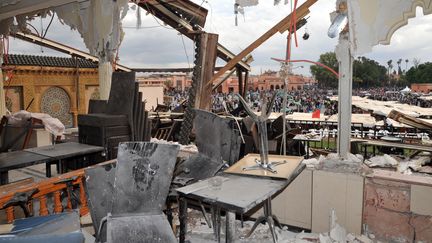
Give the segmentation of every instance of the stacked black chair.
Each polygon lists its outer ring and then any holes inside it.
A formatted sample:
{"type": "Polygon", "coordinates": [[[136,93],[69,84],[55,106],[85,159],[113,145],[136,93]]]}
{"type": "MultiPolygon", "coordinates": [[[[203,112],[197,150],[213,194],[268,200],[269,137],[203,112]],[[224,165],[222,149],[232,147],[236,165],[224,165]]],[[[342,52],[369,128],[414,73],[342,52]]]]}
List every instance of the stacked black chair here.
{"type": "Polygon", "coordinates": [[[90,100],[89,107],[89,114],[78,116],[79,138],[79,142],[94,145],[106,147],[107,159],[114,159],[117,154],[118,145],[120,142],[133,141],[148,141],[150,137],[148,114],[145,110],[145,105],[142,101],[142,94],[139,90],[139,86],[135,79],[135,72],[115,72],[112,77],[112,81],[109,99],[108,101],[102,100],[90,100]]]}

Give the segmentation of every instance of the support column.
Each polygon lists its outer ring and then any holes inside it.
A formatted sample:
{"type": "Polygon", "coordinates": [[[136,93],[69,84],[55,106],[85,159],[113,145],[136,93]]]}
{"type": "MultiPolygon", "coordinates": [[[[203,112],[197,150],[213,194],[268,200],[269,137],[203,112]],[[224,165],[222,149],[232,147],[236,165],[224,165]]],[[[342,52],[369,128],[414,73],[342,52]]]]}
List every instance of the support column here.
{"type": "Polygon", "coordinates": [[[194,72],[193,74],[197,82],[196,96],[195,101],[195,108],[197,108],[210,111],[212,107],[212,89],[213,83],[210,82],[214,74],[215,64],[216,64],[217,52],[218,35],[210,33],[201,33],[199,48],[198,57],[195,64],[195,68],[201,68],[200,72],[194,72]]]}
{"type": "Polygon", "coordinates": [[[244,91],[243,89],[244,96],[245,98],[247,91],[248,93],[248,86],[249,72],[247,71],[245,71],[244,80],[244,91]]]}
{"type": "Polygon", "coordinates": [[[0,117],[4,116],[6,113],[6,100],[4,88],[4,82],[3,73],[1,67],[3,63],[3,43],[4,42],[0,41],[0,117]]]}
{"type": "Polygon", "coordinates": [[[99,58],[99,65],[98,69],[99,85],[100,99],[103,100],[108,100],[111,87],[112,72],[113,72],[111,63],[108,61],[102,59],[104,58],[99,58]]]}
{"type": "Polygon", "coordinates": [[[189,144],[189,136],[192,130],[194,117],[193,110],[194,108],[211,111],[212,105],[212,90],[213,84],[211,80],[214,74],[215,62],[216,64],[217,51],[218,35],[203,32],[196,35],[195,42],[195,54],[194,69],[192,79],[192,84],[189,93],[187,106],[184,113],[184,117],[180,133],[180,138],[179,140],[181,144],[185,145],[189,144]]]}
{"type": "Polygon", "coordinates": [[[240,96],[245,97],[244,95],[243,88],[243,79],[242,70],[238,67],[237,68],[238,85],[238,92],[240,96]]]}
{"type": "Polygon", "coordinates": [[[336,48],[336,56],[338,60],[339,64],[339,74],[338,97],[338,135],[337,148],[338,154],[340,158],[346,158],[350,150],[351,126],[352,100],[352,85],[353,63],[353,57],[350,50],[349,33],[340,33],[339,43],[336,48]]]}

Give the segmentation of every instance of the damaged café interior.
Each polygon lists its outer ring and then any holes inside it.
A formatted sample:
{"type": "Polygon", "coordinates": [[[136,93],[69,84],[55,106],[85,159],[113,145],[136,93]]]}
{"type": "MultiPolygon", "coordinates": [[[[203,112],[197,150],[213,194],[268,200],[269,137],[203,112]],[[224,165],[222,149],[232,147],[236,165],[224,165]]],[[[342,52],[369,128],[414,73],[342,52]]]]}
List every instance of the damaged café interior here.
{"type": "MultiPolygon", "coordinates": [[[[392,35],[414,17],[419,6],[425,15],[432,13],[432,0],[334,0],[334,10],[328,13],[331,22],[322,38],[335,38],[338,70],[293,54],[290,49],[297,48],[297,33],[319,9],[314,7],[320,0],[291,0],[292,10],[256,39],[248,39],[249,45],[236,54],[224,46],[217,34],[204,29],[210,11],[193,0],[0,0],[0,186],[0,242],[219,242],[432,242],[432,141],[432,108],[353,96],[353,62],[358,56],[371,52],[376,45],[391,45],[392,35]],[[124,35],[121,22],[131,8],[140,9],[193,42],[193,66],[186,68],[131,68],[117,62],[124,35]],[[337,103],[337,113],[332,115],[272,110],[279,97],[286,108],[288,99],[286,90],[292,79],[292,63],[312,63],[323,67],[338,79],[337,95],[331,95],[330,100],[337,103]],[[252,52],[275,35],[286,35],[286,50],[279,56],[266,57],[281,66],[279,74],[284,83],[279,93],[263,93],[257,110],[246,98],[251,79],[252,52]],[[155,106],[148,103],[156,89],[146,89],[138,80],[138,73],[191,73],[191,81],[186,98],[173,110],[157,98],[155,106]],[[29,24],[35,18],[54,18],[54,14],[65,25],[77,32],[88,50],[79,50],[50,39],[29,24]],[[237,78],[236,109],[224,105],[222,112],[212,112],[212,94],[233,75],[237,78]],[[17,39],[71,56],[66,58],[9,54],[9,43],[17,39]],[[17,94],[16,103],[8,93],[17,94]]],[[[236,24],[238,15],[260,4],[258,0],[222,0],[234,8],[236,24]]]]}

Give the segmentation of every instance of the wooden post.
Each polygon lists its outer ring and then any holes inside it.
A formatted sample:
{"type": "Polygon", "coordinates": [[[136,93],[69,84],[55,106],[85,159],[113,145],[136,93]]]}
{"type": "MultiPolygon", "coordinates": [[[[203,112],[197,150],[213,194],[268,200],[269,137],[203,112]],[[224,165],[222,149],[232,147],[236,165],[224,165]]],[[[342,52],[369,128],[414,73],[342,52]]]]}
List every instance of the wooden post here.
{"type": "Polygon", "coordinates": [[[248,88],[249,76],[249,72],[247,71],[245,71],[244,80],[244,88],[243,92],[244,96],[243,95],[244,99],[246,94],[247,94],[248,88]]]}
{"type": "Polygon", "coordinates": [[[6,213],[7,221],[8,223],[12,223],[13,222],[15,218],[14,217],[14,207],[12,206],[6,208],[6,213]]]}
{"type": "Polygon", "coordinates": [[[54,212],[57,213],[61,213],[63,208],[61,202],[61,197],[60,199],[61,194],[60,191],[56,191],[53,193],[54,201],[54,212]]]}
{"type": "MultiPolygon", "coordinates": [[[[0,68],[0,117],[3,117],[6,113],[6,100],[4,88],[4,81],[2,69],[0,68]]],[[[3,63],[3,41],[0,41],[0,67],[1,67],[3,63]]]]}
{"type": "Polygon", "coordinates": [[[44,216],[48,215],[47,200],[46,196],[44,195],[43,195],[39,197],[40,207],[39,217],[40,216],[44,216]]]}
{"type": "Polygon", "coordinates": [[[210,82],[214,74],[215,65],[216,63],[217,51],[218,35],[209,33],[202,33],[200,38],[201,42],[198,49],[198,59],[196,64],[201,70],[200,75],[196,79],[197,83],[195,104],[195,108],[197,108],[210,111],[212,102],[211,98],[212,90],[213,83],[210,82]]]}
{"type": "Polygon", "coordinates": [[[238,67],[237,66],[237,70],[238,84],[238,92],[240,96],[244,97],[243,84],[243,79],[242,70],[238,67]]]}
{"type": "Polygon", "coordinates": [[[206,33],[199,33],[196,39],[196,57],[192,80],[192,85],[189,91],[189,97],[187,106],[185,111],[181,129],[179,142],[184,145],[189,144],[190,140],[189,137],[192,130],[194,117],[193,110],[195,108],[210,111],[212,102],[212,91],[213,83],[210,81],[213,75],[216,61],[218,35],[206,33]]]}
{"type": "Polygon", "coordinates": [[[81,205],[80,210],[80,214],[81,216],[86,215],[89,211],[88,205],[87,202],[86,196],[84,188],[83,177],[80,177],[79,181],[80,195],[80,203],[81,205]]]}

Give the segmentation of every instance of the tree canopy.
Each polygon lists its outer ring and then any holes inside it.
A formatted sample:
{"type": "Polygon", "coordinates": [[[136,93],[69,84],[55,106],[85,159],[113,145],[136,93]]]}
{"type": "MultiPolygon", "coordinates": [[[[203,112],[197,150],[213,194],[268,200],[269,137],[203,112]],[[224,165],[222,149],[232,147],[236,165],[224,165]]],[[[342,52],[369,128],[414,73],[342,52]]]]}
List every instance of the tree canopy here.
{"type": "MultiPolygon", "coordinates": [[[[316,65],[312,65],[310,68],[312,74],[318,82],[318,85],[324,88],[334,88],[338,86],[338,78],[332,73],[328,70],[320,66],[316,65]]],[[[328,53],[321,54],[319,60],[317,61],[333,69],[337,72],[338,72],[338,62],[336,56],[334,52],[326,52],[328,53]]]]}
{"type": "Polygon", "coordinates": [[[383,66],[374,60],[364,57],[360,57],[354,61],[353,66],[353,86],[356,87],[368,88],[373,87],[381,86],[385,85],[386,81],[388,80],[388,76],[386,75],[387,71],[386,67],[383,66]]]}
{"type": "MultiPolygon", "coordinates": [[[[360,57],[353,61],[353,86],[366,88],[379,86],[383,86],[388,79],[387,72],[387,68],[381,65],[377,62],[373,60],[369,59],[365,57],[360,57]]],[[[320,86],[324,88],[336,88],[338,85],[338,78],[328,70],[318,65],[314,65],[310,67],[312,75],[314,76],[320,86]]],[[[328,66],[338,72],[338,62],[336,56],[334,52],[328,52],[321,55],[318,61],[319,62],[328,66]]]]}
{"type": "Polygon", "coordinates": [[[427,63],[419,64],[416,66],[411,67],[406,73],[406,78],[409,83],[432,83],[432,63],[430,62],[425,62],[427,63]]]}

